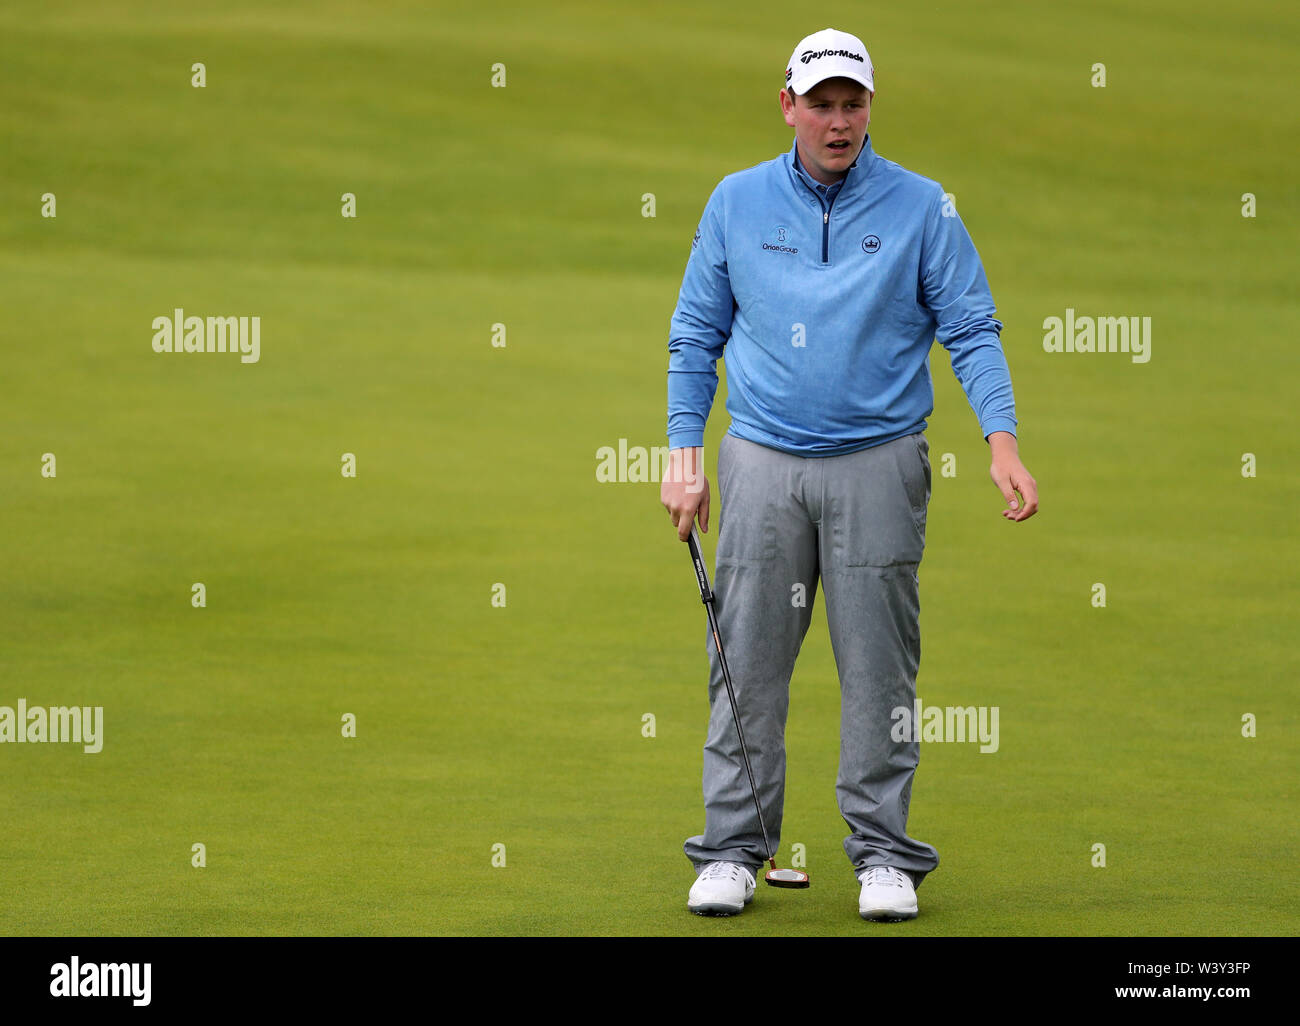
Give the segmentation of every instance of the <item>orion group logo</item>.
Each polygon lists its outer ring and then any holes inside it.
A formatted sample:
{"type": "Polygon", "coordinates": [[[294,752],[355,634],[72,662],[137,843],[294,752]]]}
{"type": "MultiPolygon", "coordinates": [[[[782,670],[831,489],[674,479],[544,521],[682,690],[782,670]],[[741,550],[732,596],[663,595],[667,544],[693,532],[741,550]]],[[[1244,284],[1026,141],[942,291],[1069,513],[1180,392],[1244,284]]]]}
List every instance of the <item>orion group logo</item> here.
{"type": "Polygon", "coordinates": [[[798,254],[798,248],[786,244],[790,241],[790,231],[788,227],[783,225],[776,225],[772,231],[772,241],[764,241],[761,248],[765,250],[792,254],[798,254]]]}

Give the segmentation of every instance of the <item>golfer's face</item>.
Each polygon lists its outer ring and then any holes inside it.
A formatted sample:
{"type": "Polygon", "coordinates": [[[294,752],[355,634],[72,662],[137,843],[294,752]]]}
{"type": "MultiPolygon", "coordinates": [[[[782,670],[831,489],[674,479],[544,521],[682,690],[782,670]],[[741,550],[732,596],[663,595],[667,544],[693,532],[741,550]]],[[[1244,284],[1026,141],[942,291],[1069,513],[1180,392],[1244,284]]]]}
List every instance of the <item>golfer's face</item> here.
{"type": "Polygon", "coordinates": [[[800,156],[813,176],[819,179],[834,180],[842,177],[857,156],[865,139],[869,119],[871,94],[865,87],[848,79],[831,79],[820,83],[803,96],[796,96],[793,106],[784,92],[782,104],[787,124],[795,128],[800,156]]]}

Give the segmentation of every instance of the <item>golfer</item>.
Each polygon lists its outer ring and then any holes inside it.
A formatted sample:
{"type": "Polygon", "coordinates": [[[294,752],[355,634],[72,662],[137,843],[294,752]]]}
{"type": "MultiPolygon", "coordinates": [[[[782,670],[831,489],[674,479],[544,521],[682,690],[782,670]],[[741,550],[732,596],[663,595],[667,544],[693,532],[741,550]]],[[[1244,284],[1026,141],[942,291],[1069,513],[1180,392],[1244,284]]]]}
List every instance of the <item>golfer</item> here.
{"type": "MultiPolygon", "coordinates": [[[[841,745],[836,796],[850,832],[843,846],[860,886],[859,915],[896,921],[917,916],[916,889],[940,861],[935,847],[907,836],[907,816],[920,744],[891,738],[895,708],[913,708],[920,655],[918,579],[932,479],[924,430],[934,402],[927,357],[935,338],[945,348],[991,451],[991,475],[1007,504],[1003,517],[1020,522],[1037,512],[1037,486],[1018,456],[1012,386],[990,291],[977,251],[942,186],[874,153],[868,131],[875,88],[872,60],[858,37],[828,28],[802,39],[789,60],[779,104],[796,138],[787,154],[724,177],[708,199],[692,245],[670,329],[667,391],[670,462],[660,497],[683,541],[696,521],[708,532],[711,493],[703,469],[703,431],[717,388],[716,361],[726,355],[730,425],[717,454],[721,502],[714,580],[717,612],[767,826],[779,847],[785,780],[784,736],[791,676],[821,582],[841,692],[841,745]]],[[[712,635],[706,632],[711,714],[703,756],[704,834],[687,839],[683,849],[697,871],[687,907],[700,914],[738,914],[753,897],[758,869],[767,858],[712,635]]]]}

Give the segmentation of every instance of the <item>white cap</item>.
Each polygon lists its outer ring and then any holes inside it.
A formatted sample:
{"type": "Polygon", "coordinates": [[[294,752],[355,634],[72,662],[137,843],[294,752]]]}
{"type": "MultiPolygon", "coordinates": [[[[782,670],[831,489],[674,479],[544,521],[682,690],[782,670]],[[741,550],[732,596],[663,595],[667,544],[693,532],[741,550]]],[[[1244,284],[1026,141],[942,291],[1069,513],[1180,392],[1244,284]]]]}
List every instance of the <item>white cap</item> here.
{"type": "Polygon", "coordinates": [[[796,47],[786,69],[786,84],[798,95],[803,95],[820,82],[832,77],[846,77],[858,82],[874,93],[874,69],[864,44],[856,36],[828,28],[805,37],[796,47]]]}

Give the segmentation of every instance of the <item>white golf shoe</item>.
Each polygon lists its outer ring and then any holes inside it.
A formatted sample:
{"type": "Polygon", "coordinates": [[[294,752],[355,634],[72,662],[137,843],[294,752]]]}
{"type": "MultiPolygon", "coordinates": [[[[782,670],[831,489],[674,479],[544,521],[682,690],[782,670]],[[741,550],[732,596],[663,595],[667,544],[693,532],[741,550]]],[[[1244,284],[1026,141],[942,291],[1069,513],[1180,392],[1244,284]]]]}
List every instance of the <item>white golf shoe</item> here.
{"type": "Polygon", "coordinates": [[[752,899],[755,891],[755,879],[748,869],[736,863],[716,861],[707,864],[700,872],[690,890],[688,898],[688,908],[696,914],[722,916],[739,914],[752,899]]]}
{"type": "Polygon", "coordinates": [[[858,878],[862,884],[859,900],[859,911],[862,919],[895,921],[917,917],[918,912],[916,893],[910,876],[901,870],[887,866],[872,866],[860,873],[858,878]]]}

